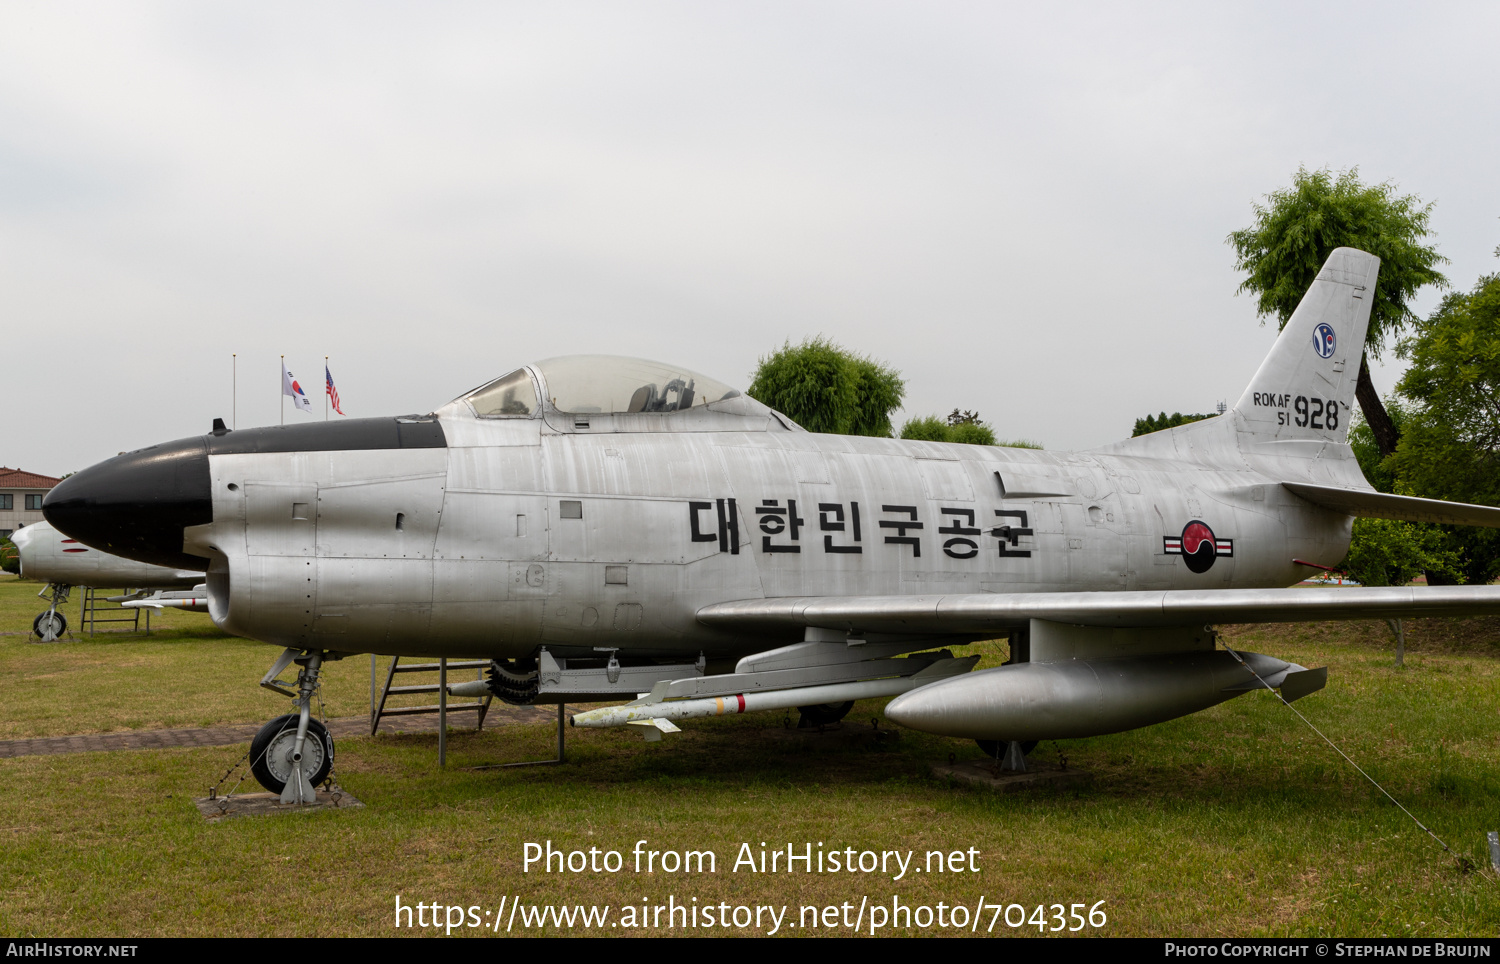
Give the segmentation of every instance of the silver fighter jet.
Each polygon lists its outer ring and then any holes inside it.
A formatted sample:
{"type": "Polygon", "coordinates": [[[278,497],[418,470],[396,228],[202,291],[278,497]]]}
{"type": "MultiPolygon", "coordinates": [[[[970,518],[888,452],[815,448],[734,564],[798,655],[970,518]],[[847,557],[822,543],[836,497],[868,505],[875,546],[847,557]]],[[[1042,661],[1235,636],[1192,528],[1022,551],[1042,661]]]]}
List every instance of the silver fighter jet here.
{"type": "Polygon", "coordinates": [[[210,614],[222,629],[287,648],[266,681],[296,661],[300,714],[271,723],[284,777],[261,778],[286,799],[304,799],[333,746],[307,715],[322,660],[359,652],[491,659],[487,688],[509,702],[629,701],[573,717],[574,726],[634,725],[655,740],[686,718],[796,705],[811,722],[837,720],[857,698],[898,695],[887,715],[913,727],[1018,749],[1035,740],[1107,733],[1167,720],[1268,685],[1293,698],[1323,686],[1324,671],[1216,648],[1213,623],[1500,612],[1500,587],[1285,589],[1345,556],[1355,515],[1498,526],[1500,510],[1379,494],[1364,479],[1345,441],[1379,260],[1361,251],[1334,251],[1242,397],[1225,415],[1088,452],[1068,453],[814,434],[727,385],[667,364],[598,356],[555,358],[515,370],[426,415],[215,432],[125,454],[72,476],[50,492],[43,508],[59,529],[93,547],[166,566],[206,569],[210,614]],[[978,673],[943,646],[1009,635],[1011,663],[978,673]]]}
{"type": "Polygon", "coordinates": [[[66,617],[59,607],[66,602],[73,588],[131,587],[142,591],[109,599],[131,608],[181,608],[207,611],[196,604],[206,601],[206,593],[193,594],[190,590],[204,581],[202,567],[196,571],[165,567],[122,557],[88,547],[58,531],[48,522],[40,522],[16,530],[10,538],[16,547],[22,577],[40,580],[48,584],[38,595],[49,599],[49,606],[33,620],[33,632],[44,642],[56,641],[68,630],[66,617]]]}

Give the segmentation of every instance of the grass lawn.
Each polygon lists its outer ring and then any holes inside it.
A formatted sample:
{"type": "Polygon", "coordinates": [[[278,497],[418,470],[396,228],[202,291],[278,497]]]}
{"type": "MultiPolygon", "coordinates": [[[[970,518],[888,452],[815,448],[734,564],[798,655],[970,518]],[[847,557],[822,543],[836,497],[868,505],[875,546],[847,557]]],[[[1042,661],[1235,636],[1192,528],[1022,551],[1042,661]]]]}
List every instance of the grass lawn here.
{"type": "MultiPolygon", "coordinates": [[[[929,762],[980,757],[973,745],[908,731],[886,748],[814,751],[766,738],[780,714],[684,721],[683,732],[653,744],[621,730],[572,730],[565,766],[474,771],[468,765],[543,757],[551,748],[547,726],[513,726],[450,737],[450,767],[437,768],[434,735],[340,740],[336,774],[367,808],[206,823],[191,803],[245,751],[243,747],[0,758],[6,791],[0,799],[0,931],[13,936],[288,935],[393,935],[396,902],[473,906],[486,928],[457,927],[453,934],[491,934],[489,914],[506,902],[610,906],[613,923],[642,903],[790,908],[778,933],[849,936],[849,926],[797,927],[801,906],[859,905],[1020,904],[1030,918],[1037,904],[1065,904],[1103,902],[1105,935],[1414,935],[1491,937],[1500,932],[1500,884],[1488,867],[1483,833],[1500,828],[1500,620],[1410,622],[1405,669],[1393,667],[1391,638],[1383,623],[1230,627],[1232,645],[1330,669],[1329,688],[1296,705],[1472,865],[1463,867],[1369,786],[1268,693],[1251,694],[1192,717],[1117,736],[1043,744],[1034,755],[1092,771],[1091,789],[999,795],[932,779],[929,762]],[[757,855],[765,849],[903,851],[975,851],[975,873],[760,873],[731,869],[744,843],[757,855]],[[621,851],[621,872],[524,872],[524,844],[550,842],[563,850],[621,851]],[[716,873],[633,873],[631,851],[641,839],[648,849],[714,851],[716,873]]],[[[285,711],[286,701],[255,686],[276,654],[272,647],[219,635],[204,615],[166,613],[152,638],[103,635],[44,645],[26,640],[39,586],[0,576],[0,738],[262,721],[285,711]]],[[[330,717],[367,712],[369,662],[360,657],[331,665],[324,690],[330,717]]],[[[644,936],[768,932],[772,927],[668,929],[663,915],[659,927],[521,927],[514,932],[644,936]]],[[[934,924],[887,927],[881,933],[960,933],[934,924]]],[[[994,934],[1037,935],[1036,924],[1012,928],[1001,919],[994,934]]],[[[868,724],[881,702],[867,701],[850,718],[868,724]]],[[[1003,644],[979,644],[987,664],[1003,659],[1003,644]]]]}

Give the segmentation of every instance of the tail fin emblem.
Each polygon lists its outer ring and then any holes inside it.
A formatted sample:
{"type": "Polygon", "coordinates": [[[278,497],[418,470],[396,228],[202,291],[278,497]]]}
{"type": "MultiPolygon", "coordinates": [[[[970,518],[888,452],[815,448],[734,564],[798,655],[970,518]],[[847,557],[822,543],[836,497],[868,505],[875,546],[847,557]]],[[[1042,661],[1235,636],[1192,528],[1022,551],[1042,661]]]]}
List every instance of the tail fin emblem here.
{"type": "Polygon", "coordinates": [[[1314,333],[1313,340],[1314,348],[1318,355],[1325,359],[1329,358],[1333,355],[1336,345],[1336,337],[1333,329],[1328,323],[1322,323],[1317,326],[1314,333]]]}

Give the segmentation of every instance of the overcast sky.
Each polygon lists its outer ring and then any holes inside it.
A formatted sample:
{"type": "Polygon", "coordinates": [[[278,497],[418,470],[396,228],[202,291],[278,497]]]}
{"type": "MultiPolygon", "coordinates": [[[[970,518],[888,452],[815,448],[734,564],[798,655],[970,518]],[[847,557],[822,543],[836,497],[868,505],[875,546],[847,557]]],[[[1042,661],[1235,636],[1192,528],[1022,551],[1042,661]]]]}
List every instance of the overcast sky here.
{"type": "MultiPolygon", "coordinates": [[[[1349,168],[1435,203],[1431,224],[1455,286],[1500,269],[1500,180],[1497,175],[1500,5],[1210,4],[788,3],[102,4],[0,2],[0,309],[6,406],[0,464],[60,475],[132,447],[207,431],[214,416],[232,419],[231,353],[238,353],[238,425],[278,423],[280,354],[321,408],[325,353],[350,417],[425,411],[529,360],[584,351],[661,358],[740,386],[771,349],[818,333],[896,367],[907,380],[906,416],[976,408],[1002,436],[1035,438],[1051,449],[1085,448],[1126,437],[1140,414],[1205,410],[1239,395],[1275,336],[1241,295],[1226,234],[1251,223],[1252,202],[1287,184],[1299,166],[1349,168]]],[[[1392,358],[1375,379],[1387,391],[1400,373],[1392,358]]]]}

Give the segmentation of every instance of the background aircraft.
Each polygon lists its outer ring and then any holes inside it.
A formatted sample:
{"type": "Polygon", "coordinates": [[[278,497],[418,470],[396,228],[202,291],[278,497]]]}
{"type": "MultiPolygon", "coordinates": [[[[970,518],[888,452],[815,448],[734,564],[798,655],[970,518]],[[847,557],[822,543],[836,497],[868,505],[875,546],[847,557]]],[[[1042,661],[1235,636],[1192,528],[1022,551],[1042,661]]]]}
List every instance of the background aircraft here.
{"type": "Polygon", "coordinates": [[[67,631],[67,618],[60,609],[73,587],[155,589],[163,591],[110,598],[128,607],[182,608],[206,612],[205,593],[179,592],[175,590],[202,585],[204,572],[162,566],[114,555],[86,545],[59,532],[49,522],[40,522],[16,530],[11,537],[20,561],[20,573],[23,577],[41,580],[49,584],[40,595],[50,600],[50,606],[35,618],[32,630],[44,641],[55,641],[67,631]]]}
{"type": "Polygon", "coordinates": [[[58,528],[92,546],[165,566],[206,569],[210,614],[223,629],[287,648],[263,683],[297,662],[299,713],[272,721],[252,746],[262,783],[300,801],[327,770],[333,744],[308,713],[322,660],[358,652],[491,658],[491,690],[512,703],[628,699],[631,704],[576,715],[574,725],[636,725],[656,739],[680,718],[797,705],[810,720],[838,719],[857,697],[903,694],[887,711],[903,724],[1014,748],[1034,740],[1105,733],[1177,717],[1265,685],[1296,697],[1321,687],[1324,675],[1271,657],[1216,650],[1212,623],[1500,612],[1500,588],[1287,589],[1315,567],[1335,566],[1347,552],[1353,515],[1500,526],[1500,510],[1379,494],[1366,483],[1345,441],[1379,259],[1342,248],[1333,253],[1241,399],[1226,415],[1089,452],[1065,453],[813,434],[728,386],[666,364],[595,356],[552,359],[513,371],[426,415],[215,432],[131,452],[74,475],[52,490],[43,507],[58,528]],[[941,646],[1008,634],[1012,663],[980,674],[941,646]]]}

